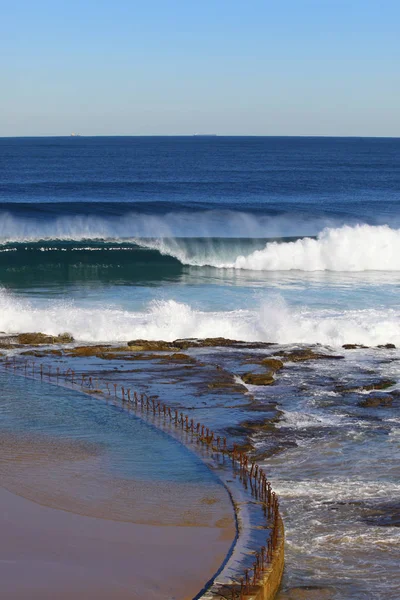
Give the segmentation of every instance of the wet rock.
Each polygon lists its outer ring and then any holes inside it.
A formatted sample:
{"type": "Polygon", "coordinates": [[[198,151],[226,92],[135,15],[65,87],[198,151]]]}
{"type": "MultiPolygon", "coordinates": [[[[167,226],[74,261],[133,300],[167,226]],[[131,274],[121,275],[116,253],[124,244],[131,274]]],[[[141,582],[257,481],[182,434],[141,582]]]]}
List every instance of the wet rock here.
{"type": "Polygon", "coordinates": [[[244,373],[241,377],[245,384],[260,386],[270,385],[275,382],[272,372],[262,374],[254,373],[244,373]]]}
{"type": "Polygon", "coordinates": [[[151,341],[139,339],[137,340],[130,340],[127,344],[132,351],[169,351],[176,352],[181,349],[173,343],[166,342],[161,340],[157,341],[151,341]]]}
{"type": "Polygon", "coordinates": [[[270,419],[272,418],[267,419],[263,418],[265,419],[261,419],[246,421],[242,422],[241,425],[246,432],[263,431],[271,431],[271,432],[275,430],[275,419],[270,419]]]}
{"type": "Polygon", "coordinates": [[[231,393],[239,393],[243,394],[246,390],[246,388],[240,384],[234,381],[216,381],[208,383],[208,389],[216,391],[220,390],[223,391],[227,391],[231,393]]]}
{"type": "Polygon", "coordinates": [[[370,384],[365,385],[360,388],[362,390],[368,391],[375,390],[383,390],[391,387],[395,385],[397,381],[386,379],[380,381],[374,382],[370,384]]]}
{"type": "Polygon", "coordinates": [[[387,379],[383,379],[383,380],[371,382],[372,383],[357,386],[349,387],[344,386],[340,385],[335,387],[335,391],[342,393],[355,393],[364,391],[384,390],[391,387],[396,384],[396,381],[387,379]]]}
{"type": "Polygon", "coordinates": [[[368,507],[364,512],[362,520],[366,523],[370,525],[384,527],[400,527],[400,503],[395,501],[393,502],[384,503],[373,507],[368,507]]]}
{"type": "Polygon", "coordinates": [[[174,341],[173,344],[181,349],[197,348],[216,347],[227,347],[249,349],[260,349],[267,348],[275,344],[266,342],[247,342],[238,340],[234,340],[221,337],[213,338],[196,339],[192,338],[188,339],[179,339],[174,341]]]}
{"type": "Polygon", "coordinates": [[[363,407],[369,408],[369,407],[373,408],[384,407],[391,407],[393,403],[393,398],[390,396],[373,396],[359,402],[358,406],[363,407]]]}
{"type": "Polygon", "coordinates": [[[192,339],[174,340],[173,344],[182,349],[194,348],[207,347],[217,347],[232,346],[239,343],[241,343],[236,340],[232,340],[220,337],[216,338],[195,339],[191,338],[192,339]]]}
{"type": "MultiPolygon", "coordinates": [[[[87,357],[98,356],[105,352],[110,351],[111,345],[100,345],[98,346],[78,346],[68,350],[66,354],[73,357],[87,357]]],[[[114,351],[115,353],[115,348],[114,351]]]]}
{"type": "Polygon", "coordinates": [[[195,363],[196,361],[195,359],[187,354],[183,353],[173,353],[173,354],[163,357],[163,361],[180,362],[191,363],[195,363]]]}
{"type": "Polygon", "coordinates": [[[281,360],[274,358],[264,358],[261,362],[262,365],[268,368],[272,371],[277,371],[283,368],[284,364],[281,360]]]}
{"type": "Polygon", "coordinates": [[[38,358],[42,358],[48,356],[62,356],[63,352],[60,350],[51,350],[35,351],[33,350],[21,352],[21,356],[33,356],[38,358]]]}
{"type": "Polygon", "coordinates": [[[27,333],[19,334],[16,338],[17,343],[24,345],[29,345],[33,346],[49,344],[64,343],[72,343],[74,340],[72,336],[68,333],[63,333],[56,336],[52,336],[41,333],[34,332],[36,333],[27,333]]]}
{"type": "Polygon", "coordinates": [[[345,344],[341,347],[347,350],[356,349],[365,349],[369,347],[359,344],[345,344]]]}
{"type": "Polygon", "coordinates": [[[395,344],[389,343],[388,343],[384,345],[379,345],[376,347],[383,349],[396,349],[396,348],[395,344]]]}
{"type": "Polygon", "coordinates": [[[17,344],[7,341],[1,341],[0,344],[0,348],[5,349],[12,349],[19,348],[19,344],[17,344]]]}
{"type": "Polygon", "coordinates": [[[137,361],[154,360],[163,358],[167,358],[164,354],[160,354],[136,352],[132,346],[113,347],[112,345],[90,345],[88,346],[79,346],[69,349],[65,353],[66,355],[72,357],[96,357],[105,360],[112,360],[137,361]]]}
{"type": "Polygon", "coordinates": [[[340,355],[333,355],[315,352],[312,348],[303,348],[294,350],[277,352],[277,356],[282,356],[285,361],[296,362],[300,362],[310,360],[325,360],[329,359],[336,360],[344,359],[344,356],[340,355]]]}

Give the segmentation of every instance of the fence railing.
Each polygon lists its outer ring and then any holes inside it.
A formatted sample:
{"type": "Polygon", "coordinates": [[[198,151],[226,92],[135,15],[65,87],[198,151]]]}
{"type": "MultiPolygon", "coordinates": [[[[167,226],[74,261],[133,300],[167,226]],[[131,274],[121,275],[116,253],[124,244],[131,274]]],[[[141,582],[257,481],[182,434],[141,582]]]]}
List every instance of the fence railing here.
{"type": "Polygon", "coordinates": [[[156,398],[110,380],[101,378],[98,374],[76,373],[71,367],[64,371],[49,364],[38,364],[33,360],[26,360],[14,357],[5,357],[3,363],[6,370],[28,377],[75,389],[86,394],[106,399],[113,399],[136,410],[139,416],[151,415],[156,426],[164,430],[167,424],[190,436],[191,441],[212,451],[214,459],[220,456],[229,461],[229,467],[233,470],[235,478],[239,480],[244,490],[260,508],[263,522],[261,526],[267,532],[261,544],[252,550],[250,562],[248,555],[241,572],[235,567],[235,573],[229,568],[229,581],[217,576],[200,597],[206,599],[223,598],[227,600],[269,600],[274,597],[279,586],[282,575],[284,562],[284,530],[279,508],[279,501],[264,470],[235,444],[229,445],[227,438],[217,434],[204,424],[173,408],[156,398]]]}

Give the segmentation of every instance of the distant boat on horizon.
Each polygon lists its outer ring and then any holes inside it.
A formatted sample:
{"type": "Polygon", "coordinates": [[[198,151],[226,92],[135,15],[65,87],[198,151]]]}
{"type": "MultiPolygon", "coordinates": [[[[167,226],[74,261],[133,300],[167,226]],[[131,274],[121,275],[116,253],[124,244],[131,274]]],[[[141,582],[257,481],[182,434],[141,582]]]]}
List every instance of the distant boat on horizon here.
{"type": "Polygon", "coordinates": [[[80,134],[78,133],[74,133],[74,132],[70,134],[70,137],[80,137],[80,134]]]}
{"type": "Polygon", "coordinates": [[[210,134],[206,134],[194,133],[193,136],[196,137],[217,137],[217,134],[214,133],[210,134]]]}

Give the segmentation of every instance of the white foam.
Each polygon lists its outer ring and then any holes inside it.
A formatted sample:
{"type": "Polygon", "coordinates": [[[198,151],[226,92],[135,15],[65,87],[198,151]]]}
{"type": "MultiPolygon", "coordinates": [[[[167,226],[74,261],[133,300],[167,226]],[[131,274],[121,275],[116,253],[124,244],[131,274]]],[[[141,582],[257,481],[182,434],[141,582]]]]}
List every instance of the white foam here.
{"type": "Polygon", "coordinates": [[[276,425],[276,428],[307,429],[317,427],[326,427],[335,426],[342,424],[343,418],[337,415],[324,416],[320,414],[307,413],[294,411],[288,411],[282,410],[282,417],[276,425]]]}
{"type": "Polygon", "coordinates": [[[380,226],[359,225],[352,227],[346,225],[340,228],[326,228],[319,234],[317,239],[305,238],[292,242],[282,243],[274,242],[268,243],[263,250],[257,250],[248,256],[239,256],[233,263],[224,265],[238,269],[245,269],[262,271],[281,270],[324,271],[323,270],[349,272],[378,270],[391,271],[400,271],[400,230],[392,229],[386,225],[380,226]]]}
{"type": "Polygon", "coordinates": [[[116,305],[96,307],[88,307],[72,301],[68,302],[49,300],[45,302],[30,301],[0,289],[0,330],[8,333],[38,331],[54,335],[66,330],[72,333],[76,339],[91,341],[119,341],[137,338],[173,340],[179,338],[200,337],[223,337],[248,341],[265,341],[283,343],[319,343],[330,346],[340,346],[344,343],[357,343],[374,346],[379,344],[392,343],[400,346],[400,310],[389,309],[351,310],[340,312],[324,310],[315,311],[290,307],[279,298],[263,301],[256,310],[204,311],[194,309],[190,305],[172,300],[152,301],[140,311],[125,310],[116,305]]]}
{"type": "Polygon", "coordinates": [[[51,240],[132,240],[144,247],[158,250],[161,254],[173,256],[186,265],[259,271],[326,271],[349,272],[378,271],[400,271],[400,229],[391,228],[387,225],[375,226],[364,224],[320,228],[324,225],[323,221],[299,221],[283,218],[262,216],[258,217],[243,212],[227,211],[205,211],[194,213],[177,212],[159,216],[131,212],[121,217],[103,217],[75,215],[44,219],[16,217],[6,212],[0,213],[0,242],[51,240]],[[215,243],[210,237],[265,238],[286,235],[314,235],[318,233],[317,240],[306,236],[293,242],[268,242],[263,249],[256,249],[250,243],[246,245],[246,255],[242,243],[232,244],[215,243]],[[184,238],[203,237],[202,241],[177,239],[177,235],[184,238]],[[141,238],[155,238],[148,241],[141,238]]]}
{"type": "Polygon", "coordinates": [[[315,503],[331,501],[330,502],[361,500],[390,500],[400,495],[400,484],[393,482],[351,478],[342,478],[332,477],[326,480],[320,479],[316,480],[310,479],[292,481],[279,479],[274,477],[273,483],[275,491],[283,498],[306,498],[315,503]]]}

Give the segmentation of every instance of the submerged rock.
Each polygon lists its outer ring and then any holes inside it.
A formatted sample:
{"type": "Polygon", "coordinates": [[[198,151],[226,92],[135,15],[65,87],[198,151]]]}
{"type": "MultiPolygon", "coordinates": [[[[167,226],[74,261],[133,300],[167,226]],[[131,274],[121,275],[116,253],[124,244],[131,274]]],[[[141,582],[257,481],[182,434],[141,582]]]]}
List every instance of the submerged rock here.
{"type": "Polygon", "coordinates": [[[165,357],[165,359],[170,361],[185,362],[196,362],[194,358],[184,353],[174,353],[165,357]]]}
{"type": "Polygon", "coordinates": [[[340,355],[333,355],[315,352],[312,348],[303,348],[289,351],[283,351],[275,353],[279,356],[282,356],[284,360],[294,362],[300,362],[310,360],[323,359],[321,360],[328,359],[337,360],[344,359],[344,356],[340,355]]]}
{"type": "Polygon", "coordinates": [[[61,350],[57,350],[53,349],[54,350],[35,350],[25,351],[20,353],[21,356],[33,356],[39,358],[45,357],[48,356],[58,356],[58,357],[63,355],[63,353],[61,350]]]}
{"type": "Polygon", "coordinates": [[[397,501],[378,504],[375,506],[367,506],[367,510],[364,512],[363,519],[364,522],[370,525],[384,527],[400,527],[400,503],[397,501]]]}
{"type": "Polygon", "coordinates": [[[369,407],[373,408],[384,407],[391,407],[393,403],[393,398],[390,396],[371,396],[361,401],[358,405],[361,407],[369,407]]]}
{"type": "Polygon", "coordinates": [[[369,347],[361,344],[345,344],[341,346],[343,347],[342,348],[349,350],[350,349],[365,349],[369,347]]]}
{"type": "Polygon", "coordinates": [[[351,387],[341,386],[336,386],[335,391],[342,393],[355,393],[365,391],[384,390],[389,388],[395,385],[397,381],[387,379],[383,379],[383,380],[371,382],[372,383],[356,386],[351,387]]]}

